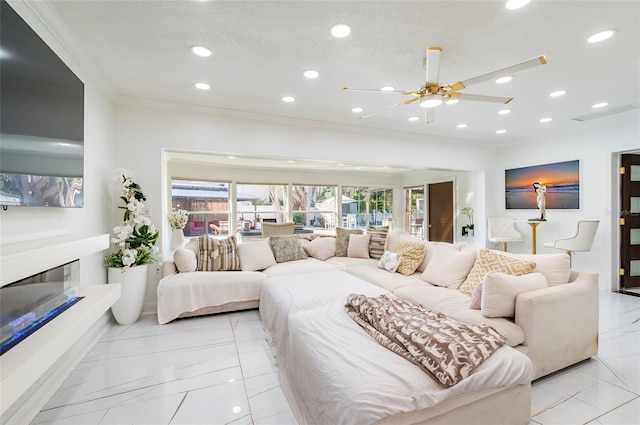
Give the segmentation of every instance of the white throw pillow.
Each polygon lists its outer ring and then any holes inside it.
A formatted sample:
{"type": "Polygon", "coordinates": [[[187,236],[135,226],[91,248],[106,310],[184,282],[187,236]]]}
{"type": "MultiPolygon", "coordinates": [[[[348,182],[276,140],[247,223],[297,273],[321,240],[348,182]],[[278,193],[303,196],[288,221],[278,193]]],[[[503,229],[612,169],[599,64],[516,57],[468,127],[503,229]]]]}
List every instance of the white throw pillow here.
{"type": "Polygon", "coordinates": [[[568,283],[571,271],[569,256],[565,253],[541,254],[520,254],[505,252],[502,255],[521,260],[534,262],[536,265],[532,272],[538,272],[543,274],[546,278],[549,286],[553,286],[568,283]]]}
{"type": "Polygon", "coordinates": [[[388,272],[395,273],[401,261],[401,254],[389,251],[385,251],[378,263],[378,267],[387,270],[388,272]]]}
{"type": "Polygon", "coordinates": [[[197,267],[197,255],[193,250],[185,248],[178,248],[174,253],[174,261],[176,268],[180,273],[191,272],[196,271],[197,267]]]}
{"type": "Polygon", "coordinates": [[[525,275],[519,276],[497,272],[489,272],[485,277],[482,283],[482,290],[481,305],[482,315],[486,317],[514,317],[516,299],[519,294],[547,287],[547,281],[544,275],[540,273],[530,273],[525,275]]]}
{"type": "Polygon", "coordinates": [[[336,237],[319,237],[303,245],[304,249],[308,255],[314,258],[324,261],[336,255],[336,237]]]}
{"type": "Polygon", "coordinates": [[[370,258],[369,251],[369,244],[371,235],[367,234],[350,234],[347,251],[347,257],[356,258],[370,258]]]}
{"type": "Polygon", "coordinates": [[[433,245],[433,253],[424,271],[420,277],[423,280],[433,285],[446,287],[456,289],[464,282],[476,259],[476,255],[474,251],[469,250],[459,251],[446,246],[438,245],[433,245]]]}
{"type": "Polygon", "coordinates": [[[276,264],[276,260],[267,238],[259,241],[242,243],[238,245],[238,254],[242,271],[256,271],[265,269],[276,264]]]}

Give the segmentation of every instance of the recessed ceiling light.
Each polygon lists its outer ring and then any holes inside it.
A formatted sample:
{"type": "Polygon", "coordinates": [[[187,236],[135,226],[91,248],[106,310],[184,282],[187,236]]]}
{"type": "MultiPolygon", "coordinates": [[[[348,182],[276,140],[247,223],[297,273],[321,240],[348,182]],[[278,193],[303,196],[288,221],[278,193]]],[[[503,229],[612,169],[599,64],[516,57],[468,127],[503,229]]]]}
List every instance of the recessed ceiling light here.
{"type": "Polygon", "coordinates": [[[197,46],[197,45],[191,47],[191,51],[195,54],[202,57],[207,57],[211,56],[211,50],[203,46],[197,46]]]}
{"type": "Polygon", "coordinates": [[[615,32],[615,30],[607,30],[595,34],[589,37],[587,41],[590,43],[595,43],[603,41],[611,37],[615,32]]]}
{"type": "Polygon", "coordinates": [[[531,0],[508,0],[505,5],[506,8],[509,9],[513,10],[521,8],[528,4],[531,0]]]}
{"type": "Polygon", "coordinates": [[[290,163],[294,163],[296,161],[292,160],[289,160],[286,162],[290,163]]]}
{"type": "Polygon", "coordinates": [[[364,168],[362,166],[358,166],[353,169],[357,170],[361,170],[364,168]]]}
{"type": "Polygon", "coordinates": [[[409,121],[414,122],[419,120],[419,117],[415,116],[411,116],[413,117],[409,117],[408,120],[409,121]]]}
{"type": "Polygon", "coordinates": [[[442,98],[442,96],[436,95],[432,95],[431,97],[426,100],[422,101],[419,105],[420,107],[425,108],[431,108],[436,107],[442,104],[443,103],[442,98]]]}
{"type": "Polygon", "coordinates": [[[313,70],[307,70],[303,72],[304,77],[308,78],[309,79],[314,79],[318,77],[319,75],[319,73],[317,71],[313,70]]]}
{"type": "Polygon", "coordinates": [[[505,109],[498,111],[498,114],[501,115],[505,115],[510,113],[512,111],[509,109],[505,109]]]}
{"type": "Polygon", "coordinates": [[[340,166],[344,166],[346,164],[342,163],[337,164],[340,166]]]}
{"type": "Polygon", "coordinates": [[[237,157],[233,156],[229,156],[226,158],[230,159],[234,159],[237,157]]]}
{"type": "Polygon", "coordinates": [[[591,106],[594,108],[601,108],[606,106],[609,104],[606,102],[600,102],[602,103],[597,103],[591,106]]]}
{"type": "Polygon", "coordinates": [[[495,82],[498,84],[502,84],[511,81],[513,77],[511,76],[504,76],[506,77],[501,77],[495,80],[495,82]]]}
{"type": "Polygon", "coordinates": [[[506,130],[502,129],[501,130],[497,130],[496,133],[497,134],[502,134],[506,133],[506,130]]]}
{"type": "Polygon", "coordinates": [[[201,90],[208,90],[210,89],[210,85],[206,83],[198,82],[200,83],[195,83],[195,87],[201,90]]]}
{"type": "Polygon", "coordinates": [[[283,101],[287,103],[291,103],[295,101],[295,98],[290,96],[286,96],[282,98],[283,101]]]}
{"type": "Polygon", "coordinates": [[[550,97],[557,97],[562,96],[566,94],[566,91],[564,90],[557,90],[559,91],[555,91],[551,93],[550,92],[550,97]]]}
{"type": "Polygon", "coordinates": [[[395,89],[395,87],[391,86],[386,86],[379,89],[382,91],[394,91],[395,89]]]}
{"type": "Polygon", "coordinates": [[[359,107],[355,107],[350,110],[354,113],[361,113],[363,110],[363,108],[359,107]]]}
{"type": "Polygon", "coordinates": [[[462,128],[466,128],[467,126],[467,124],[463,123],[458,124],[456,127],[462,129],[462,128]]]}
{"type": "Polygon", "coordinates": [[[232,410],[233,413],[237,413],[236,414],[241,412],[242,410],[243,409],[239,406],[234,406],[232,410]]]}
{"type": "Polygon", "coordinates": [[[342,38],[346,37],[350,34],[351,30],[351,29],[348,25],[342,24],[337,24],[331,27],[331,33],[334,37],[338,38],[342,38]]]}
{"type": "Polygon", "coordinates": [[[445,102],[446,105],[453,105],[458,103],[460,101],[457,99],[450,99],[445,102]]]}
{"type": "Polygon", "coordinates": [[[541,123],[547,123],[552,121],[552,118],[550,117],[546,117],[541,119],[538,121],[541,123]]]}

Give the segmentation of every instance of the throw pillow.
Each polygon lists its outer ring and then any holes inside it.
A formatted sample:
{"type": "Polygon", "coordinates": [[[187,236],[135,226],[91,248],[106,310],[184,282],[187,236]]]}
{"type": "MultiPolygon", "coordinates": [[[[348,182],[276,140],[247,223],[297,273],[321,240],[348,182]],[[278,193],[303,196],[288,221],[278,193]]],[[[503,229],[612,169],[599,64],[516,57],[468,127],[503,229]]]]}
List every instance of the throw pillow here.
{"type": "Polygon", "coordinates": [[[397,251],[402,257],[397,272],[407,276],[413,274],[424,259],[425,251],[425,244],[406,241],[400,241],[397,247],[397,251]]]}
{"type": "Polygon", "coordinates": [[[335,257],[346,257],[347,253],[349,237],[352,234],[361,234],[363,233],[361,229],[346,229],[337,227],[336,230],[336,252],[335,257]]]}
{"type": "Polygon", "coordinates": [[[332,237],[322,237],[311,240],[308,244],[302,246],[308,255],[314,258],[324,261],[331,257],[335,256],[336,250],[336,238],[332,237]]]}
{"type": "Polygon", "coordinates": [[[485,249],[481,249],[477,258],[466,280],[458,290],[466,295],[471,297],[475,288],[483,279],[486,274],[493,271],[519,276],[530,273],[537,265],[533,262],[514,259],[500,254],[495,251],[485,249]]]}
{"type": "Polygon", "coordinates": [[[269,238],[269,241],[277,263],[306,259],[307,256],[297,236],[293,235],[288,235],[286,236],[273,236],[269,238]]]}
{"type": "Polygon", "coordinates": [[[223,239],[211,238],[207,236],[200,236],[198,239],[198,262],[197,271],[221,271],[240,270],[240,264],[237,252],[237,242],[235,236],[231,236],[223,239]]]}
{"type": "Polygon", "coordinates": [[[352,234],[349,238],[347,253],[347,257],[356,258],[370,258],[369,251],[370,235],[366,235],[352,234]]]}
{"type": "Polygon", "coordinates": [[[539,273],[532,273],[521,276],[516,276],[495,272],[489,272],[483,281],[481,305],[482,315],[486,317],[514,317],[516,300],[517,296],[522,293],[547,287],[547,281],[543,274],[539,273]]]}
{"type": "Polygon", "coordinates": [[[241,269],[243,271],[252,271],[263,270],[276,264],[276,260],[274,256],[273,252],[267,239],[262,239],[264,240],[246,242],[238,245],[238,253],[241,269]]]}
{"type": "Polygon", "coordinates": [[[379,227],[369,226],[366,233],[370,235],[369,250],[369,257],[380,260],[385,251],[385,247],[389,226],[385,226],[379,227]]]}
{"type": "Polygon", "coordinates": [[[387,270],[388,272],[395,273],[400,263],[401,259],[401,255],[390,251],[385,251],[382,256],[378,263],[378,267],[387,270]]]}
{"type": "Polygon", "coordinates": [[[425,281],[434,285],[438,286],[458,288],[466,278],[474,264],[476,256],[474,251],[460,251],[444,246],[434,245],[430,247],[432,251],[430,260],[420,278],[425,281]]]}
{"type": "Polygon", "coordinates": [[[197,256],[193,250],[185,248],[178,248],[174,253],[174,261],[176,268],[180,273],[191,272],[196,271],[198,263],[197,256]]]}

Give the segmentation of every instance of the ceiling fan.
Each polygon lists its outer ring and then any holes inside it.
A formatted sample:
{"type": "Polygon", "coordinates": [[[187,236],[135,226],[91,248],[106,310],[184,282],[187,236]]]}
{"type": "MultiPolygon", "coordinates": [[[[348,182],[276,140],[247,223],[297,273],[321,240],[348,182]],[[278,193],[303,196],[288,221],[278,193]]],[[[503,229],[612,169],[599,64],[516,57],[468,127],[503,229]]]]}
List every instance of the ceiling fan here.
{"type": "Polygon", "coordinates": [[[438,81],[440,62],[440,58],[442,51],[442,47],[427,47],[426,52],[426,83],[417,90],[388,90],[362,89],[343,87],[342,91],[388,93],[403,94],[411,97],[382,110],[360,117],[367,118],[399,106],[418,102],[421,107],[426,108],[426,124],[434,121],[434,108],[447,101],[457,99],[463,100],[488,102],[508,104],[513,98],[491,96],[460,93],[460,91],[471,85],[480,83],[533,67],[547,63],[544,55],[468,79],[450,84],[441,85],[438,81]]]}

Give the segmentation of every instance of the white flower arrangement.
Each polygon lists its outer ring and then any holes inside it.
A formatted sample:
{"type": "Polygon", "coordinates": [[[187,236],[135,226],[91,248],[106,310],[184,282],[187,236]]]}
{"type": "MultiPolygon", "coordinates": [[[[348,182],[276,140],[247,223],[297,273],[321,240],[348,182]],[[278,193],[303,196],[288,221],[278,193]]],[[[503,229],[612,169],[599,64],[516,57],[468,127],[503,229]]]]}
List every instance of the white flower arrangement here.
{"type": "Polygon", "coordinates": [[[468,218],[469,223],[467,227],[471,229],[475,228],[474,227],[474,223],[473,219],[474,213],[474,209],[471,207],[466,207],[461,210],[461,213],[467,216],[468,218]]]}
{"type": "Polygon", "coordinates": [[[158,262],[159,258],[157,243],[159,233],[151,222],[150,218],[145,215],[145,204],[146,198],[142,192],[140,186],[132,181],[132,173],[127,170],[116,170],[116,177],[121,184],[122,192],[120,197],[125,205],[117,207],[124,210],[123,224],[113,228],[114,236],[111,240],[118,250],[106,256],[104,262],[107,267],[126,269],[132,267],[158,262]]]}
{"type": "Polygon", "coordinates": [[[184,229],[188,221],[188,212],[185,210],[176,210],[169,213],[167,217],[170,225],[172,229],[184,229]]]}

